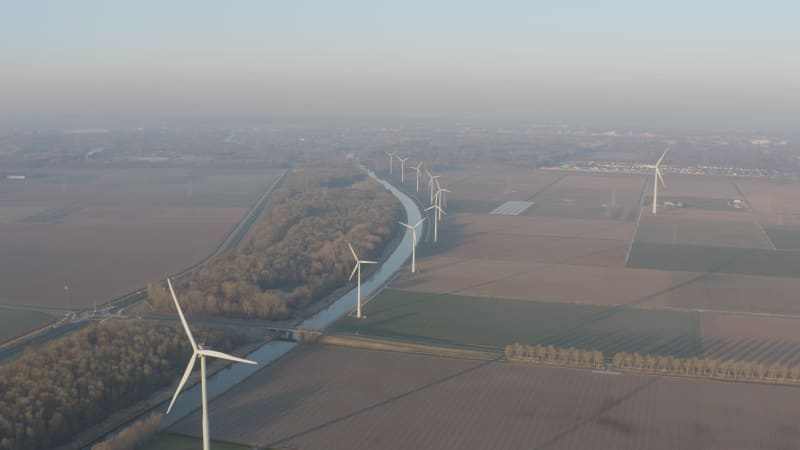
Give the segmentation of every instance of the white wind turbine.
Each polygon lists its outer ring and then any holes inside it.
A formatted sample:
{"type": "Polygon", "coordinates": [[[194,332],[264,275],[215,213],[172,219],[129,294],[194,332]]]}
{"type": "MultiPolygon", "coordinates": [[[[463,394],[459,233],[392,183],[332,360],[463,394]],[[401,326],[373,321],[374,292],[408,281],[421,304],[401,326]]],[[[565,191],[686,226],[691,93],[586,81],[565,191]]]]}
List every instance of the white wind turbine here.
{"type": "Polygon", "coordinates": [[[412,230],[412,267],[411,272],[415,274],[415,249],[417,242],[416,229],[424,222],[425,218],[420,219],[415,225],[412,226],[408,224],[403,222],[399,222],[400,224],[409,229],[412,230]]]}
{"type": "Polygon", "coordinates": [[[220,352],[203,348],[202,344],[198,345],[194,339],[187,322],[183,314],[169,278],[168,277],[167,282],[182,324],[192,346],[193,352],[187,367],[167,410],[167,415],[170,412],[178,396],[191,373],[197,359],[200,359],[201,367],[202,421],[203,449],[209,450],[209,426],[207,402],[206,357],[211,357],[249,364],[257,364],[255,361],[239,358],[220,352]]]}
{"type": "Polygon", "coordinates": [[[433,204],[434,200],[434,182],[436,182],[438,186],[438,180],[439,176],[438,175],[434,176],[426,169],[425,171],[429,178],[429,183],[428,183],[430,190],[430,203],[433,204]]]}
{"type": "Polygon", "coordinates": [[[657,211],[657,203],[658,187],[659,181],[664,188],[665,186],[659,166],[669,150],[670,146],[668,145],[664,151],[661,156],[654,165],[646,165],[643,167],[654,169],[654,188],[653,197],[652,214],[656,215],[657,211]]]}
{"type": "Polygon", "coordinates": [[[401,183],[404,183],[404,164],[407,159],[408,161],[408,157],[404,158],[397,157],[397,158],[401,163],[401,183]]]}
{"type": "MultiPolygon", "coordinates": [[[[429,207],[425,209],[425,211],[434,210],[434,242],[438,242],[438,225],[440,218],[441,214],[446,214],[438,203],[438,201],[429,207]]],[[[438,192],[437,195],[438,198],[438,192]]]]}
{"type": "Polygon", "coordinates": [[[377,264],[377,261],[360,260],[358,257],[351,244],[348,242],[348,246],[356,261],[356,264],[351,274],[349,279],[352,280],[353,276],[357,274],[358,275],[357,282],[357,318],[362,318],[361,311],[361,264],[377,264]]]}
{"type": "Polygon", "coordinates": [[[421,167],[423,164],[423,162],[418,162],[420,163],[416,166],[412,166],[412,167],[416,172],[416,192],[419,192],[419,182],[421,174],[421,167]]]}
{"type": "Polygon", "coordinates": [[[438,185],[438,180],[437,183],[437,195],[439,196],[438,201],[439,205],[443,210],[447,207],[446,194],[452,192],[452,191],[442,188],[438,185]]]}
{"type": "Polygon", "coordinates": [[[390,164],[389,171],[390,176],[393,172],[393,164],[394,154],[395,156],[396,152],[385,152],[389,159],[390,164]]]}

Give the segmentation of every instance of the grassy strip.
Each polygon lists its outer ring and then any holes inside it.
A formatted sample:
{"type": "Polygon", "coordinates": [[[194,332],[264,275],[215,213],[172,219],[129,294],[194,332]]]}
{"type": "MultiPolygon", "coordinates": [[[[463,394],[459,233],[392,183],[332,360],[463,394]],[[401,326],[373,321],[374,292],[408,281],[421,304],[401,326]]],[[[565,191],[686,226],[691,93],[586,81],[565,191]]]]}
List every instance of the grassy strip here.
{"type": "Polygon", "coordinates": [[[495,360],[500,356],[500,352],[494,352],[487,350],[466,349],[436,345],[406,342],[368,337],[335,335],[325,335],[319,341],[324,344],[383,351],[388,351],[445,357],[465,359],[486,360],[495,360]]]}

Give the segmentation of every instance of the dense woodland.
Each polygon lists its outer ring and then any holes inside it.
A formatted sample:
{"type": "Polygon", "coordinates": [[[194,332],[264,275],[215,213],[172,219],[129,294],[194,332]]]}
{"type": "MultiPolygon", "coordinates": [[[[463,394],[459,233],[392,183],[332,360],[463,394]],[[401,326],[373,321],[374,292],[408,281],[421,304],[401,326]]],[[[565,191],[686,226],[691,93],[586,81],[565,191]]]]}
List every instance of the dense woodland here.
{"type": "MultiPolygon", "coordinates": [[[[28,351],[18,359],[0,367],[0,449],[50,449],[67,442],[80,431],[100,422],[112,413],[145,398],[174,381],[185,367],[191,353],[185,334],[178,326],[140,322],[106,321],[28,351]]],[[[196,333],[199,341],[227,352],[244,342],[244,336],[223,333],[219,331],[199,329],[196,333]]]]}
{"type": "MultiPolygon", "coordinates": [[[[280,319],[287,318],[347,283],[354,261],[345,242],[350,241],[362,259],[376,259],[399,228],[397,221],[403,219],[402,205],[393,195],[379,184],[353,168],[295,170],[283,185],[272,194],[264,211],[248,237],[234,253],[223,256],[175,285],[187,313],[238,317],[280,319]]],[[[169,312],[175,310],[171,297],[162,285],[149,285],[148,291],[149,302],[156,311],[169,312]]]]}

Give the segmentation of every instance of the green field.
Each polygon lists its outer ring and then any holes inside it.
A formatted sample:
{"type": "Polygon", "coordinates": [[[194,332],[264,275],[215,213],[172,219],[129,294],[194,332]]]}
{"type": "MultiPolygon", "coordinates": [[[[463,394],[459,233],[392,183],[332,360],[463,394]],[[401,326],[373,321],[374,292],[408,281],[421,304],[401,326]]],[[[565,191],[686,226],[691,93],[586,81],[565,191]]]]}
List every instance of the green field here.
{"type": "Polygon", "coordinates": [[[636,243],[647,243],[731,247],[749,249],[772,249],[771,245],[765,234],[755,221],[748,221],[695,220],[688,218],[681,218],[666,216],[646,216],[642,217],[636,233],[636,243]]]}
{"type": "Polygon", "coordinates": [[[780,250],[800,250],[800,230],[794,229],[769,228],[764,230],[769,236],[776,248],[780,250]]]}
{"type": "Polygon", "coordinates": [[[57,314],[39,311],[9,308],[0,306],[0,342],[4,342],[26,332],[42,326],[62,316],[61,314],[57,314]]]}
{"type": "Polygon", "coordinates": [[[641,242],[636,241],[632,247],[627,267],[639,268],[697,272],[757,275],[784,277],[800,277],[800,251],[741,248],[693,245],[682,245],[641,242]]]}
{"type": "MultiPolygon", "coordinates": [[[[140,450],[195,450],[202,447],[202,439],[173,433],[158,433],[150,443],[140,448],[140,450]]],[[[252,450],[250,446],[211,440],[210,447],[215,450],[252,450]]]]}
{"type": "Polygon", "coordinates": [[[331,330],[392,338],[422,340],[438,343],[465,344],[499,347],[516,342],[601,350],[608,355],[618,351],[667,354],[678,356],[690,356],[703,354],[697,314],[686,312],[649,310],[624,307],[613,307],[472,297],[456,295],[419,293],[387,289],[367,304],[364,309],[366,318],[359,320],[349,315],[334,324],[331,330]]]}

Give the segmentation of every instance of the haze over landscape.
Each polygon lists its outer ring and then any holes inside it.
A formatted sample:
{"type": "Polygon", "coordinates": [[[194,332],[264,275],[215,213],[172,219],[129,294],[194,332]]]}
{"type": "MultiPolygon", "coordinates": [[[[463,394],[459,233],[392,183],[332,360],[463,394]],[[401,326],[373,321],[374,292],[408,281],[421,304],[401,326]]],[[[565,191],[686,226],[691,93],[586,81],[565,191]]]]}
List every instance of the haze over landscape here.
{"type": "Polygon", "coordinates": [[[409,117],[541,120],[671,128],[798,131],[796,118],[800,113],[796,81],[800,76],[800,64],[796,57],[800,35],[795,20],[800,10],[795,2],[674,2],[654,4],[633,1],[593,2],[426,2],[240,2],[222,7],[213,2],[139,2],[121,5],[94,1],[17,3],[5,5],[0,34],[0,98],[0,116],[8,123],[31,127],[43,119],[84,127],[114,119],[129,125],[173,118],[217,118],[283,116],[306,117],[409,117]]]}
{"type": "Polygon", "coordinates": [[[0,450],[150,450],[603,449],[800,449],[800,197],[800,6],[792,2],[489,2],[321,2],[32,2],[3,5],[0,26],[0,450]]]}

